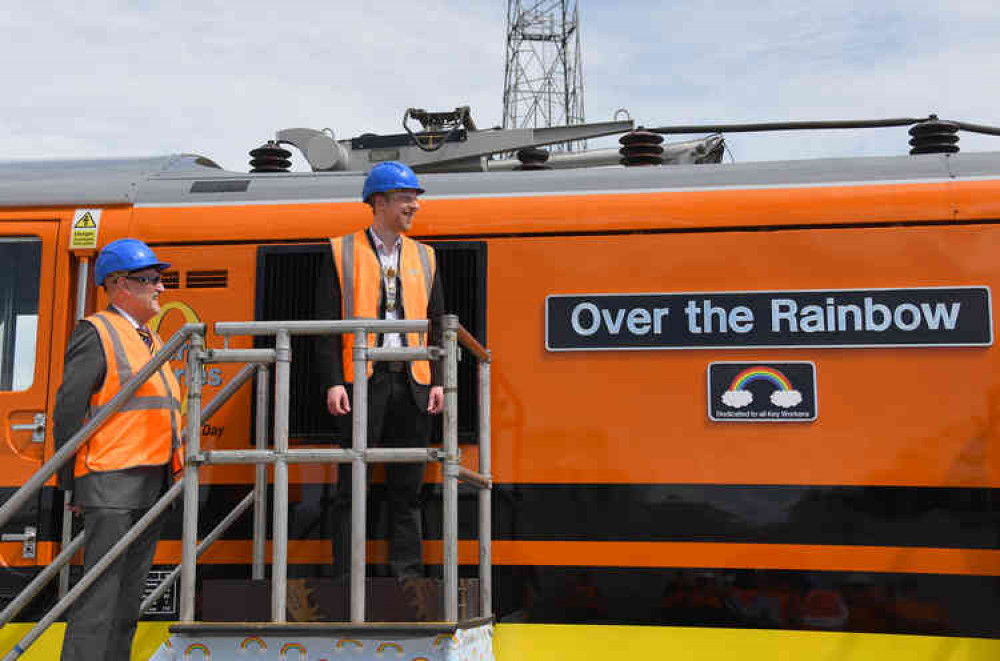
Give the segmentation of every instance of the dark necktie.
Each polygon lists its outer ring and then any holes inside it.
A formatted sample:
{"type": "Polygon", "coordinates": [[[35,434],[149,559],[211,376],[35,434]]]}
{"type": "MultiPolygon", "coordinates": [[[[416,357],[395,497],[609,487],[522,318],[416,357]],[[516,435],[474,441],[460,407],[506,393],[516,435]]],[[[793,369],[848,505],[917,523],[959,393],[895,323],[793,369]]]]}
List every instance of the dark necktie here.
{"type": "Polygon", "coordinates": [[[136,329],[138,333],[147,347],[152,354],[153,352],[153,341],[152,336],[149,330],[144,327],[140,327],[136,329]]]}

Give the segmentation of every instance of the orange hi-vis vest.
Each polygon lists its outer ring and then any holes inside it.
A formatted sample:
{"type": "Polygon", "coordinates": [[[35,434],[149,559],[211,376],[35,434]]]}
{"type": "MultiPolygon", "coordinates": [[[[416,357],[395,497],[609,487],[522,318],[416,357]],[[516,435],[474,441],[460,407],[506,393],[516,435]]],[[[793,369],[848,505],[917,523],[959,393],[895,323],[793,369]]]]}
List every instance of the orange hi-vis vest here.
{"type": "MultiPolygon", "coordinates": [[[[382,265],[370,244],[366,229],[356,233],[330,239],[335,266],[341,287],[342,319],[362,318],[379,319],[382,306],[382,265]]],[[[409,320],[425,319],[436,267],[435,255],[432,248],[403,236],[398,266],[404,319],[409,320]]],[[[342,340],[344,379],[351,384],[354,379],[353,350],[354,337],[352,333],[345,333],[342,340]]],[[[412,361],[409,366],[412,377],[417,383],[428,385],[432,382],[429,361],[412,361]]],[[[406,333],[407,347],[426,347],[426,333],[406,333]]],[[[375,333],[368,333],[368,347],[377,346],[375,333]]],[[[367,367],[368,376],[372,375],[373,365],[369,360],[367,367]]]]}
{"type": "MultiPolygon", "coordinates": [[[[79,477],[88,473],[118,470],[137,467],[171,465],[175,473],[181,469],[183,462],[181,443],[181,410],[180,387],[169,365],[165,364],[138,389],[133,397],[120,408],[76,453],[75,476],[79,477]]],[[[90,413],[91,418],[116,395],[130,378],[150,360],[150,351],[130,321],[115,312],[101,311],[85,319],[97,329],[106,360],[106,372],[101,388],[91,396],[90,413]]],[[[154,353],[162,348],[162,343],[154,332],[152,336],[154,353]]]]}

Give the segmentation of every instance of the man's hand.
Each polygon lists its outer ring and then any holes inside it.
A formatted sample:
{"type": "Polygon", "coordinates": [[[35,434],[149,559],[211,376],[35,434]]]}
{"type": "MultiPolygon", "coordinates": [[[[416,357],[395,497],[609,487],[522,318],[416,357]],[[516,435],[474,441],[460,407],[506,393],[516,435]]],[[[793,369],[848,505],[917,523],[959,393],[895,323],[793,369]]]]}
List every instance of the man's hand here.
{"type": "Polygon", "coordinates": [[[429,392],[427,411],[430,414],[436,414],[442,412],[444,403],[443,390],[443,386],[433,386],[429,392]]]}
{"type": "Polygon", "coordinates": [[[337,385],[328,389],[327,394],[327,408],[332,415],[338,416],[348,414],[351,410],[349,398],[346,389],[344,385],[337,385]]]}

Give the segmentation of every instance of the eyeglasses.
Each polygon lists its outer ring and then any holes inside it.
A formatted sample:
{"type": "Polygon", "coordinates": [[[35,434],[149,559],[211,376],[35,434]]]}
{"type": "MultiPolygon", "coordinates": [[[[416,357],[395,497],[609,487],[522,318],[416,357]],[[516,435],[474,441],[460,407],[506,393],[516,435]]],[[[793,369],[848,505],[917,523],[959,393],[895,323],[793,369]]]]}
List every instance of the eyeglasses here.
{"type": "Polygon", "coordinates": [[[149,276],[123,275],[124,278],[138,282],[144,285],[151,285],[155,286],[160,284],[162,282],[162,278],[160,274],[149,276]]]}

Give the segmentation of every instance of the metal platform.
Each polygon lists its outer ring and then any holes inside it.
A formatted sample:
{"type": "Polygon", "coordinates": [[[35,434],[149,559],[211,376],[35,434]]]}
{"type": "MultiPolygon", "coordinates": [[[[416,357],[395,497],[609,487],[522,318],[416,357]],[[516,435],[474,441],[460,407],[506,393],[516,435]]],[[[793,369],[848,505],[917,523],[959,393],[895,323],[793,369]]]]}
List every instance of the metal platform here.
{"type": "Polygon", "coordinates": [[[493,618],[482,618],[457,623],[439,622],[411,623],[304,623],[286,624],[264,623],[215,623],[179,624],[170,627],[170,636],[149,661],[333,661],[340,659],[356,661],[398,659],[408,661],[493,661],[493,618]]]}

